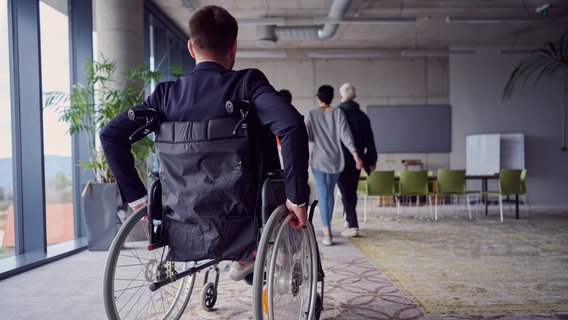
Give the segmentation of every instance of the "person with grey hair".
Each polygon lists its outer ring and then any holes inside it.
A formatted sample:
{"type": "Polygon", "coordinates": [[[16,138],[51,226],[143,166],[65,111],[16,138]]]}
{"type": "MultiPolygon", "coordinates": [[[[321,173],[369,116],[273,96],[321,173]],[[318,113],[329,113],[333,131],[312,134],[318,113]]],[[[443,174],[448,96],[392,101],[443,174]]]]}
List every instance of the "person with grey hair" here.
{"type": "MultiPolygon", "coordinates": [[[[360,108],[359,104],[353,100],[356,98],[355,87],[349,83],[345,83],[340,88],[340,98],[341,102],[338,107],[343,111],[352,133],[357,153],[362,157],[365,170],[369,173],[375,170],[377,159],[377,153],[370,121],[368,117],[360,108]]],[[[356,168],[350,155],[352,151],[344,145],[342,148],[345,160],[345,166],[339,177],[338,184],[341,193],[345,219],[347,223],[347,227],[341,234],[346,237],[355,237],[359,235],[359,229],[356,210],[357,200],[357,187],[361,171],[360,168],[356,168]]]]}
{"type": "Polygon", "coordinates": [[[318,108],[309,111],[306,124],[309,141],[313,143],[310,159],[310,164],[316,184],[323,235],[322,244],[328,246],[333,244],[331,225],[335,201],[333,193],[339,177],[345,166],[345,161],[342,149],[342,143],[351,154],[350,163],[356,170],[360,170],[364,164],[357,153],[352,134],[343,112],[339,109],[330,106],[333,96],[333,88],[328,85],[321,85],[318,90],[317,95],[318,108]]]}

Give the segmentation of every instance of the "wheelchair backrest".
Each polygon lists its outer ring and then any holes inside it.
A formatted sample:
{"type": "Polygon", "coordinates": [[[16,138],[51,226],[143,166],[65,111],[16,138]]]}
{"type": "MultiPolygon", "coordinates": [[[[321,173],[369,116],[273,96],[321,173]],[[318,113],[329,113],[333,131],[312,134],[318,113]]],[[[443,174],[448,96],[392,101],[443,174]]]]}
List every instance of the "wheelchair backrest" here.
{"type": "Polygon", "coordinates": [[[191,261],[209,258],[231,260],[251,259],[256,243],[256,231],[259,225],[258,214],[261,202],[261,181],[263,174],[262,150],[257,136],[259,127],[246,113],[234,112],[228,116],[204,121],[182,122],[162,122],[156,133],[155,144],[159,167],[159,174],[162,190],[162,205],[165,209],[167,232],[167,242],[171,249],[167,259],[179,261],[191,261]]]}

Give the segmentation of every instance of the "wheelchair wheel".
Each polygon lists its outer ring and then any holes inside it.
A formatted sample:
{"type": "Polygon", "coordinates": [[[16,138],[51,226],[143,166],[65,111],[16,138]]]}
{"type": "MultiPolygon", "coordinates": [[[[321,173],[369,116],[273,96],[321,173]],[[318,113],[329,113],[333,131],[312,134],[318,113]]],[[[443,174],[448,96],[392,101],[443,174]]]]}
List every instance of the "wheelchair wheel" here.
{"type": "Polygon", "coordinates": [[[317,282],[318,268],[317,245],[313,229],[309,224],[301,230],[294,229],[289,223],[293,216],[283,204],[274,211],[264,227],[258,248],[255,265],[253,283],[253,307],[254,319],[315,319],[315,308],[317,297],[317,282]]]}
{"type": "Polygon", "coordinates": [[[104,303],[108,319],[179,319],[187,305],[195,282],[195,275],[182,278],[153,292],[149,288],[149,284],[163,278],[173,276],[189,267],[190,263],[178,263],[164,261],[167,251],[167,247],[161,248],[151,251],[147,250],[148,242],[148,236],[146,214],[146,207],[130,215],[115,237],[109,250],[105,266],[103,287],[104,303]]]}

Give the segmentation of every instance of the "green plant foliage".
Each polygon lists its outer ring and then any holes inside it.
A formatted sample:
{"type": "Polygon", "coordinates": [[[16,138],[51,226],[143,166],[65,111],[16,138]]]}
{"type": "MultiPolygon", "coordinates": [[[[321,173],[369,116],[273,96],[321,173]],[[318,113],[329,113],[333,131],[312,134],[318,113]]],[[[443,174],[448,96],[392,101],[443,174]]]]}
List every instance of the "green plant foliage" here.
{"type": "MultiPolygon", "coordinates": [[[[107,183],[116,181],[112,174],[98,140],[98,134],[103,127],[118,114],[130,108],[143,102],[147,87],[152,83],[158,82],[162,76],[161,72],[150,70],[150,66],[142,65],[132,69],[126,75],[126,80],[124,86],[118,87],[114,81],[114,77],[116,70],[116,63],[104,58],[102,62],[90,61],[84,65],[84,69],[87,75],[86,84],[74,84],[70,96],[60,92],[49,92],[44,94],[44,107],[56,107],[60,114],[60,120],[66,122],[69,126],[68,130],[69,134],[85,133],[90,153],[89,160],[78,163],[85,169],[93,170],[96,182],[107,183]]],[[[132,151],[140,176],[145,177],[146,159],[154,150],[154,143],[150,138],[146,137],[133,144],[132,151]]],[[[176,75],[181,75],[181,67],[173,67],[168,70],[177,71],[176,75]]]]}
{"type": "Polygon", "coordinates": [[[524,86],[530,77],[534,77],[534,84],[538,83],[542,76],[547,75],[552,76],[559,72],[566,77],[568,74],[568,27],[558,42],[547,42],[543,48],[534,50],[528,58],[522,60],[516,68],[512,72],[504,89],[502,99],[508,99],[516,88],[520,86],[524,86]]]}

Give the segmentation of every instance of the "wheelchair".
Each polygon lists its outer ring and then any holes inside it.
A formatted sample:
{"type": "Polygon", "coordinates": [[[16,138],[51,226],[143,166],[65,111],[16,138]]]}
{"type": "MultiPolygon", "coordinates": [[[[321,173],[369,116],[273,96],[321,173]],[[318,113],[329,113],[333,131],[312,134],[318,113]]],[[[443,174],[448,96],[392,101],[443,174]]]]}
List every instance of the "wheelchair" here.
{"type": "MultiPolygon", "coordinates": [[[[199,302],[204,310],[212,310],[217,302],[220,272],[219,265],[224,257],[198,259],[191,261],[178,261],[167,259],[169,251],[167,221],[162,201],[163,195],[162,182],[159,175],[154,173],[148,192],[148,206],[133,213],[123,222],[110,247],[105,265],[103,287],[103,295],[106,314],[109,319],[180,319],[197,286],[199,302]],[[203,273],[203,285],[195,285],[197,273],[203,273]]],[[[285,207],[284,180],[279,170],[262,175],[258,189],[261,195],[255,256],[254,272],[244,280],[252,286],[252,319],[319,319],[323,308],[324,288],[324,274],[313,227],[311,223],[317,200],[310,205],[306,226],[300,230],[295,229],[289,224],[294,215],[285,207]]],[[[138,135],[145,135],[151,132],[150,128],[156,125],[156,115],[152,110],[131,110],[129,116],[131,120],[143,118],[146,124],[131,136],[131,140],[136,141],[138,135]]],[[[240,101],[226,101],[227,113],[234,114],[235,132],[238,126],[247,129],[247,116],[248,104],[240,101]]]]}

